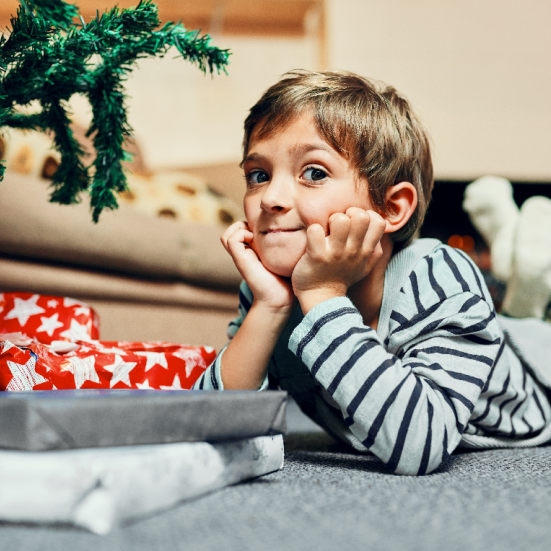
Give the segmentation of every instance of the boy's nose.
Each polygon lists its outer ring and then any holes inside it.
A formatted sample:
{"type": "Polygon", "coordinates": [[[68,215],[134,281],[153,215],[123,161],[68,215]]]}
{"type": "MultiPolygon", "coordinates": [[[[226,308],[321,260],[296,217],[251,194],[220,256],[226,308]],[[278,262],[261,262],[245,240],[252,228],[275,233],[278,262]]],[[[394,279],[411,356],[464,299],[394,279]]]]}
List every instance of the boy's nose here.
{"type": "Polygon", "coordinates": [[[287,182],[282,178],[273,178],[266,187],[261,202],[261,208],[266,212],[270,213],[279,212],[283,212],[291,208],[291,191],[287,182]]]}

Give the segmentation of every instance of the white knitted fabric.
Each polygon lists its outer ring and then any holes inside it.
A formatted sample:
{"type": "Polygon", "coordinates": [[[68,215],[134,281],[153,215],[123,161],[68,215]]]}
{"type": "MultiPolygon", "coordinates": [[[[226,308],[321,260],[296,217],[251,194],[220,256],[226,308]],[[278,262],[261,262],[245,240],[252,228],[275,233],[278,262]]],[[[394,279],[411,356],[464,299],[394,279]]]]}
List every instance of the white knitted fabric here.
{"type": "Polygon", "coordinates": [[[474,181],[466,188],[464,197],[463,208],[468,213],[472,223],[486,241],[491,250],[492,270],[493,275],[500,281],[507,282],[512,274],[513,245],[514,237],[519,216],[519,210],[513,199],[512,192],[512,187],[509,181],[503,178],[492,176],[485,176],[474,181]]]}
{"type": "Polygon", "coordinates": [[[513,253],[512,272],[507,285],[507,289],[503,304],[503,311],[512,317],[544,319],[551,297],[551,200],[544,197],[537,196],[529,199],[522,205],[513,243],[513,253]]]}

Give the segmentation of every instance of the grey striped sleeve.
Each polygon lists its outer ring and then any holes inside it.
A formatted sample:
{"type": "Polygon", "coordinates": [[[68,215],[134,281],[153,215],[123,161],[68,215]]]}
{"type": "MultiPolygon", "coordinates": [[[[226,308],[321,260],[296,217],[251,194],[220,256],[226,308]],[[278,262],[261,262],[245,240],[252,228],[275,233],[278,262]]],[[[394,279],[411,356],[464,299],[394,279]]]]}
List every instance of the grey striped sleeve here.
{"type": "Polygon", "coordinates": [[[291,336],[289,348],[310,370],[312,374],[339,406],[344,420],[353,435],[398,474],[425,474],[437,468],[457,446],[497,356],[502,337],[493,309],[480,294],[475,273],[466,271],[463,258],[448,250],[438,251],[421,262],[408,277],[391,317],[388,341],[384,344],[375,331],[364,325],[361,316],[348,298],[335,298],[320,304],[310,311],[291,336]]]}
{"type": "Polygon", "coordinates": [[[205,371],[194,384],[192,388],[194,390],[224,390],[220,370],[221,358],[226,347],[217,355],[214,361],[205,371]]]}

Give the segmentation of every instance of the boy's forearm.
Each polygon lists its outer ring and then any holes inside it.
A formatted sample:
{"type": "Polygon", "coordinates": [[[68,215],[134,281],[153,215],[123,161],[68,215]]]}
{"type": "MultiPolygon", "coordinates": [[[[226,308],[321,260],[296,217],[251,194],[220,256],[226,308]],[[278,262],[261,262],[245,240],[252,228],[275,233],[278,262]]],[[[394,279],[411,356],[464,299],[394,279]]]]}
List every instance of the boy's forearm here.
{"type": "Polygon", "coordinates": [[[327,300],[334,298],[347,296],[347,289],[345,286],[339,287],[335,286],[334,288],[329,288],[316,289],[299,293],[296,294],[303,313],[305,315],[316,306],[327,300]]]}
{"type": "Polygon", "coordinates": [[[266,375],[268,364],[276,344],[292,312],[292,307],[276,310],[254,303],[251,308],[238,331],[225,350],[221,360],[221,373],[224,389],[231,390],[255,390],[260,387],[266,375]]]}

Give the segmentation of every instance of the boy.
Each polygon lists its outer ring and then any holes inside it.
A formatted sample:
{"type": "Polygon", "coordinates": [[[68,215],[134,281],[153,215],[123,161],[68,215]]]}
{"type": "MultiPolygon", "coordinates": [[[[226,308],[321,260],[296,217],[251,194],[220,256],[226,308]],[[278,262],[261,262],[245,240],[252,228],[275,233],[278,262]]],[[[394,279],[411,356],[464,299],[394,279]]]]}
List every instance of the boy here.
{"type": "Polygon", "coordinates": [[[247,221],[231,225],[221,239],[244,279],[240,293],[239,317],[229,325],[230,342],[195,385],[199,389],[262,389],[279,387],[289,392],[307,414],[330,433],[361,451],[372,451],[395,473],[424,474],[436,469],[459,444],[474,446],[525,441],[543,432],[551,419],[551,408],[545,392],[507,345],[481,274],[466,255],[435,240],[416,239],[430,199],[433,179],[429,140],[407,101],[392,88],[382,88],[352,73],[293,71],[265,92],[245,121],[243,166],[247,183],[244,205],[247,221]]]}

